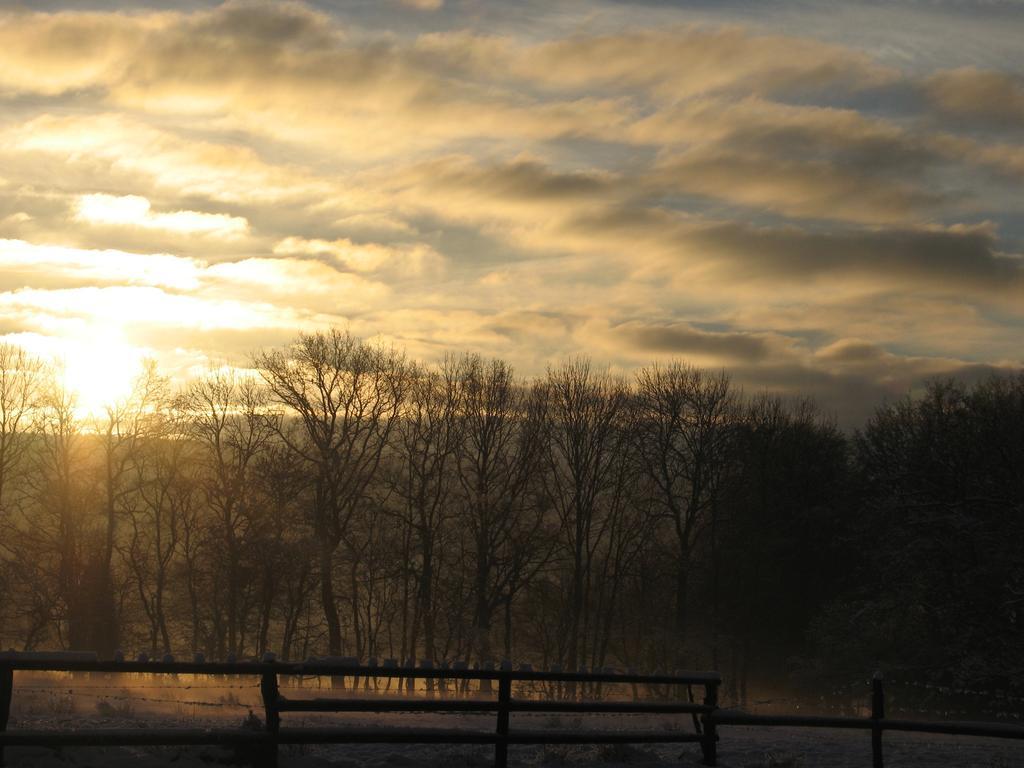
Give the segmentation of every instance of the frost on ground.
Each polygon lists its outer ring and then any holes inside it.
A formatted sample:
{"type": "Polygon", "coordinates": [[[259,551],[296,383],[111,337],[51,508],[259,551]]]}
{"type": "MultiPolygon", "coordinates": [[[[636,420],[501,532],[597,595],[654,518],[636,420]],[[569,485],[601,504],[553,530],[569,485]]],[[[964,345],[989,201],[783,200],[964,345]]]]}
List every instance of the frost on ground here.
{"type": "MultiPolygon", "coordinates": [[[[867,768],[871,765],[870,738],[866,732],[779,728],[733,728],[722,728],[719,764],[725,768],[867,768]]],[[[371,745],[334,745],[282,746],[280,764],[282,768],[481,768],[493,764],[493,748],[480,746],[375,744],[371,745]]],[[[8,766],[30,768],[139,768],[143,766],[194,768],[250,764],[246,757],[229,749],[212,747],[68,748],[59,751],[42,748],[8,748],[8,766]]],[[[1013,742],[912,734],[886,734],[884,751],[886,768],[1024,768],[1024,747],[1013,742]]],[[[609,768],[632,766],[697,768],[701,763],[697,745],[596,745],[590,746],[548,745],[510,747],[510,765],[542,768],[602,766],[609,768]]],[[[176,724],[164,721],[145,723],[134,720],[130,727],[172,727],[176,724]]],[[[118,727],[117,723],[107,721],[102,727],[118,727]]]]}

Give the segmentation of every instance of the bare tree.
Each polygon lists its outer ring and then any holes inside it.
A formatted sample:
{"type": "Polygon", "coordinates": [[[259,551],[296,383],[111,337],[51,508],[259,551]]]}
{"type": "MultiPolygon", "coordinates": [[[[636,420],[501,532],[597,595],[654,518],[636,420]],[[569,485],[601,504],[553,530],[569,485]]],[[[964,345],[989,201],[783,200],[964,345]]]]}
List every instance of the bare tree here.
{"type": "MultiPolygon", "coordinates": [[[[12,562],[18,556],[14,549],[17,537],[12,529],[14,515],[11,508],[19,501],[15,498],[16,486],[23,485],[32,438],[33,420],[37,417],[45,381],[45,371],[42,364],[19,347],[2,342],[0,346],[0,590],[11,596],[8,577],[12,562]]],[[[11,601],[6,599],[0,610],[0,627],[6,626],[5,616],[11,601]]]]}
{"type": "Polygon", "coordinates": [[[615,518],[608,505],[609,497],[617,488],[615,466],[625,444],[622,420],[627,406],[627,390],[624,383],[603,372],[594,372],[588,360],[579,359],[549,371],[546,384],[549,414],[548,470],[545,474],[550,496],[560,521],[563,546],[568,554],[569,582],[565,616],[566,632],[566,664],[573,670],[586,660],[586,640],[591,627],[588,599],[592,578],[595,555],[615,518]]]}
{"type": "Polygon", "coordinates": [[[435,586],[438,579],[439,561],[443,551],[440,545],[444,536],[457,479],[453,470],[462,436],[462,390],[458,365],[449,359],[437,370],[415,369],[411,376],[407,404],[397,429],[398,473],[393,486],[402,521],[411,529],[416,546],[415,570],[417,583],[414,618],[410,631],[409,648],[415,654],[420,625],[423,631],[423,654],[426,659],[434,659],[436,650],[435,631],[436,623],[435,586]]]}
{"type": "Polygon", "coordinates": [[[49,622],[56,632],[58,644],[73,649],[91,649],[89,607],[80,597],[86,554],[94,543],[86,513],[88,498],[85,492],[81,424],[76,415],[75,396],[52,380],[42,396],[39,420],[39,448],[29,477],[33,504],[30,509],[22,510],[17,530],[19,559],[26,562],[25,572],[46,575],[28,582],[35,594],[28,601],[35,613],[30,619],[37,637],[43,633],[42,626],[49,622]]]}
{"type": "Polygon", "coordinates": [[[260,382],[253,377],[218,370],[196,380],[179,398],[178,407],[186,416],[185,431],[201,448],[203,458],[199,476],[205,503],[211,513],[208,530],[221,559],[224,577],[222,587],[226,602],[223,612],[215,611],[214,622],[223,632],[217,632],[215,652],[220,656],[243,653],[248,608],[244,596],[253,583],[246,572],[246,555],[253,533],[255,472],[259,461],[277,432],[278,418],[268,408],[267,395],[260,382]]]}
{"type": "Polygon", "coordinates": [[[334,585],[334,555],[358,509],[365,501],[401,413],[410,378],[409,367],[402,353],[369,344],[334,328],[324,333],[302,334],[290,349],[259,353],[254,361],[277,402],[288,410],[280,433],[283,440],[306,464],[312,477],[313,490],[309,514],[319,548],[320,599],[328,632],[328,644],[331,654],[341,654],[342,632],[334,585]]]}
{"type": "Polygon", "coordinates": [[[28,444],[31,439],[31,423],[41,404],[45,382],[45,369],[41,362],[32,357],[21,348],[10,344],[0,343],[0,524],[2,524],[9,503],[10,485],[24,469],[24,461],[28,454],[28,444]]]}
{"type": "Polygon", "coordinates": [[[275,619],[281,624],[281,643],[279,648],[283,658],[290,658],[298,621],[310,598],[313,569],[308,555],[314,548],[303,513],[307,488],[302,465],[297,456],[276,440],[263,454],[257,464],[254,481],[258,495],[254,550],[258,586],[259,624],[256,646],[259,655],[271,648],[271,629],[275,619]]]}
{"type": "MultiPolygon", "coordinates": [[[[624,616],[620,609],[623,596],[626,592],[632,567],[641,557],[647,534],[647,511],[635,472],[635,463],[627,437],[632,427],[630,419],[633,410],[626,409],[621,417],[622,441],[609,468],[605,506],[606,530],[602,546],[596,551],[594,572],[597,576],[592,587],[595,619],[591,642],[590,658],[595,666],[604,666],[612,649],[615,628],[622,625],[624,616]]],[[[627,661],[625,648],[621,648],[617,655],[622,661],[627,661]]]]}
{"type": "Polygon", "coordinates": [[[543,467],[543,398],[538,388],[526,388],[516,381],[512,368],[500,360],[485,361],[473,355],[461,363],[464,423],[458,454],[458,477],[461,487],[459,521],[465,529],[465,550],[470,577],[474,650],[483,661],[492,658],[492,623],[495,612],[524,586],[547,554],[541,541],[544,507],[540,499],[539,474],[543,467]]]}
{"type": "Polygon", "coordinates": [[[668,523],[674,535],[676,546],[674,619],[677,654],[682,655],[687,623],[688,590],[694,547],[709,521],[719,494],[735,420],[735,400],[728,377],[724,373],[712,374],[682,363],[674,363],[664,367],[655,365],[638,371],[636,401],[636,448],[641,469],[650,482],[657,518],[668,523]]]}
{"type": "Polygon", "coordinates": [[[127,513],[126,506],[137,489],[134,465],[145,441],[159,439],[163,423],[163,411],[168,395],[168,380],[158,373],[155,361],[145,362],[128,395],[108,405],[103,416],[94,427],[100,438],[103,464],[102,479],[104,534],[102,547],[92,555],[88,563],[84,599],[90,603],[91,645],[102,657],[112,658],[119,643],[119,621],[116,606],[113,558],[117,542],[118,521],[127,513]]]}
{"type": "Polygon", "coordinates": [[[168,614],[168,593],[171,586],[174,562],[179,555],[183,526],[192,515],[198,494],[191,470],[192,457],[189,443],[175,436],[171,439],[150,442],[144,446],[137,459],[138,491],[127,515],[130,529],[119,549],[129,568],[135,591],[149,626],[149,646],[152,654],[170,653],[173,647],[168,614]]]}

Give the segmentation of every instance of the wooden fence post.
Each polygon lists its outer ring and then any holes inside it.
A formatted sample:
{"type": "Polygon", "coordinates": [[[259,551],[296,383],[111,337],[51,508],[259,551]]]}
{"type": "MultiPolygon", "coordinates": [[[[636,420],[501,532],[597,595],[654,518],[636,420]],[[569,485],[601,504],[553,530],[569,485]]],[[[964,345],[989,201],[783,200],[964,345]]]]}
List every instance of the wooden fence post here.
{"type": "MultiPolygon", "coordinates": [[[[13,692],[13,665],[9,663],[4,663],[0,662],[0,733],[6,732],[10,714],[13,692]]],[[[4,754],[4,745],[0,743],[0,766],[6,765],[4,754]]]]}
{"type": "Polygon", "coordinates": [[[873,768],[883,768],[882,737],[882,730],[880,722],[885,716],[883,677],[881,671],[876,671],[872,678],[872,712],[871,716],[873,721],[872,728],[872,746],[873,768]]]}
{"type": "Polygon", "coordinates": [[[705,690],[704,705],[711,709],[703,715],[703,737],[700,743],[703,754],[703,764],[707,766],[717,766],[717,730],[715,720],[715,716],[718,705],[718,681],[710,681],[705,683],[705,690]]]}
{"type": "Polygon", "coordinates": [[[509,732],[509,709],[511,697],[511,675],[504,671],[499,680],[497,726],[497,734],[500,740],[495,744],[495,768],[507,768],[508,743],[502,738],[507,736],[509,732]]]}
{"type": "Polygon", "coordinates": [[[279,694],[278,681],[276,671],[270,670],[263,673],[260,686],[265,710],[265,725],[268,737],[267,743],[263,751],[262,765],[266,768],[276,768],[278,761],[278,741],[277,737],[280,725],[280,715],[278,707],[279,694]]]}

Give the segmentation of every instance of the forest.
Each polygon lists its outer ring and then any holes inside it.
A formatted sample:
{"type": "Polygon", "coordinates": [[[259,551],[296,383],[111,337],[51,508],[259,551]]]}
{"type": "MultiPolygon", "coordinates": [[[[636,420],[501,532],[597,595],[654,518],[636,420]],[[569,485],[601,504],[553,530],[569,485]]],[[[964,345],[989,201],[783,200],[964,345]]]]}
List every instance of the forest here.
{"type": "Polygon", "coordinates": [[[271,650],[285,660],[320,655],[423,661],[498,660],[566,668],[717,669],[725,675],[727,696],[742,703],[758,685],[820,686],[862,677],[876,667],[926,682],[1024,684],[1024,374],[995,376],[973,384],[937,380],[902,400],[882,404],[862,427],[848,435],[808,399],[739,391],[726,373],[668,361],[622,377],[579,357],[526,380],[503,361],[465,354],[424,366],[399,351],[332,330],[299,335],[289,347],[256,352],[245,369],[212,369],[176,388],[151,362],[144,366],[130,393],[98,414],[83,415],[53,368],[12,345],[0,346],[0,646],[19,650],[66,649],[185,658],[247,658],[271,650]]]}

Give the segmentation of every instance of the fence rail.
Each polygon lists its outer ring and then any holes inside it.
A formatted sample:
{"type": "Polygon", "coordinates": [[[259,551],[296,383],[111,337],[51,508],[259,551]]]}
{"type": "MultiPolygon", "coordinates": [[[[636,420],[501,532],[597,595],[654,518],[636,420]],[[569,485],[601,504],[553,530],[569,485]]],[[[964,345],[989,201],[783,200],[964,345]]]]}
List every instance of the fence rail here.
{"type": "Polygon", "coordinates": [[[482,744],[495,746],[495,766],[506,768],[508,745],[619,743],[700,743],[707,765],[714,765],[717,737],[710,716],[715,710],[721,675],[711,672],[644,675],[632,673],[536,671],[525,669],[447,669],[309,662],[295,663],[272,662],[208,663],[204,662],[142,661],[103,662],[85,658],[18,658],[14,655],[0,655],[0,764],[5,746],[82,746],[221,745],[252,748],[253,763],[260,768],[276,767],[279,744],[358,743],[482,744]],[[13,671],[73,672],[71,673],[258,676],[265,715],[263,731],[231,729],[188,730],[182,729],[93,729],[78,731],[7,730],[13,693],[13,671]],[[449,693],[438,699],[392,698],[337,698],[291,699],[280,694],[279,679],[285,677],[384,678],[402,681],[419,680],[479,681],[484,692],[496,681],[496,699],[476,699],[449,693]],[[282,727],[283,712],[456,712],[495,713],[496,719],[494,731],[444,728],[366,727],[282,727]],[[515,712],[596,714],[607,713],[654,714],[691,714],[694,731],[589,730],[585,732],[531,731],[511,728],[510,715],[515,712]],[[703,687],[703,702],[533,700],[512,698],[512,683],[557,683],[571,691],[574,685],[622,684],[652,686],[703,687]]]}
{"type": "Polygon", "coordinates": [[[872,711],[869,717],[800,716],[782,715],[756,715],[738,711],[720,709],[710,714],[709,719],[719,726],[764,726],[825,728],[870,730],[872,740],[872,768],[884,768],[884,759],[882,745],[882,734],[886,731],[900,731],[993,738],[1024,739],[1024,727],[997,723],[940,721],[920,721],[885,718],[885,698],[882,675],[876,672],[872,679],[872,711]]]}
{"type": "Polygon", "coordinates": [[[872,680],[872,709],[870,717],[758,715],[717,706],[721,676],[714,672],[643,675],[634,673],[544,671],[500,669],[444,669],[314,662],[294,663],[266,662],[217,663],[164,661],[102,662],[93,659],[17,658],[17,654],[1,654],[0,659],[0,766],[5,746],[87,746],[220,745],[251,748],[253,764],[262,768],[276,767],[279,744],[373,743],[464,744],[494,745],[496,767],[506,768],[508,745],[546,744],[699,743],[705,765],[716,766],[720,727],[762,726],[858,729],[871,731],[873,768],[883,768],[882,735],[886,730],[1024,740],[1024,726],[996,723],[887,719],[882,675],[876,673],[872,680]],[[217,729],[93,729],[77,731],[8,730],[16,670],[116,674],[258,676],[265,717],[263,730],[217,729]],[[406,681],[417,679],[479,681],[484,692],[497,681],[497,698],[483,699],[448,695],[431,699],[381,697],[289,699],[280,693],[279,679],[284,677],[385,678],[406,681]],[[283,712],[383,712],[492,713],[496,715],[494,731],[445,728],[374,727],[282,727],[283,712]],[[636,714],[689,714],[693,717],[694,731],[589,730],[572,732],[512,730],[509,715],[516,713],[636,714]],[[544,700],[512,698],[512,685],[518,682],[649,685],[704,688],[702,701],[636,701],[612,701],[544,700]]]}

